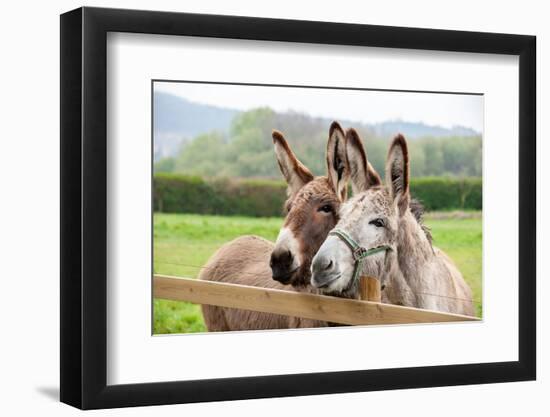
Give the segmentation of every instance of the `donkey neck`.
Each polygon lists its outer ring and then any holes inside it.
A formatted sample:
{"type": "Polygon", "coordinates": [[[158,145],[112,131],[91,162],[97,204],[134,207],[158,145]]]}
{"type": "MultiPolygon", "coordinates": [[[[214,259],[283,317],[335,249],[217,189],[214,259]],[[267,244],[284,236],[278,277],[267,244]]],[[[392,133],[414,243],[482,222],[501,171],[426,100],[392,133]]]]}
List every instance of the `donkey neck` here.
{"type": "Polygon", "coordinates": [[[400,217],[396,239],[396,249],[395,253],[391,255],[390,261],[386,263],[386,268],[383,281],[386,283],[386,293],[391,302],[398,304],[418,306],[417,294],[422,285],[422,280],[426,278],[422,276],[427,267],[432,262],[436,262],[434,252],[431,244],[429,240],[421,226],[408,209],[401,219],[400,217]]]}

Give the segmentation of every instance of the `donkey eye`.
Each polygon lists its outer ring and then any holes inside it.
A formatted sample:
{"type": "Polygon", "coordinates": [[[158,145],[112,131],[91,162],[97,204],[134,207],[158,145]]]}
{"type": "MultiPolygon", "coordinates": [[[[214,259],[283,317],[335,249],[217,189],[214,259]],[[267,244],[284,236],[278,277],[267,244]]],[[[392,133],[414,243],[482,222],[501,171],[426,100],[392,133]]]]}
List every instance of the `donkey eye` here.
{"type": "Polygon", "coordinates": [[[385,225],[384,220],[380,218],[376,218],[378,219],[371,220],[369,223],[370,225],[374,225],[376,227],[384,227],[385,225]]]}
{"type": "Polygon", "coordinates": [[[317,210],[321,212],[329,213],[333,211],[333,207],[330,205],[323,205],[317,210]]]}

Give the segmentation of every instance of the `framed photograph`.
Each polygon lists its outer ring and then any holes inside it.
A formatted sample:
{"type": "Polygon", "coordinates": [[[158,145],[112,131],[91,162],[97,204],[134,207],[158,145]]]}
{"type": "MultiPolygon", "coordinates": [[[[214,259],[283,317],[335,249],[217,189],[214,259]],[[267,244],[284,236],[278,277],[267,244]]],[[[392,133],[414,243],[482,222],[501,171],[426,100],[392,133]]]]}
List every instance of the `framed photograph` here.
{"type": "Polygon", "coordinates": [[[82,8],[61,15],[61,401],[83,409],[212,401],[531,380],[536,378],[536,219],[535,38],[531,36],[227,16],[93,8],[82,8]]]}

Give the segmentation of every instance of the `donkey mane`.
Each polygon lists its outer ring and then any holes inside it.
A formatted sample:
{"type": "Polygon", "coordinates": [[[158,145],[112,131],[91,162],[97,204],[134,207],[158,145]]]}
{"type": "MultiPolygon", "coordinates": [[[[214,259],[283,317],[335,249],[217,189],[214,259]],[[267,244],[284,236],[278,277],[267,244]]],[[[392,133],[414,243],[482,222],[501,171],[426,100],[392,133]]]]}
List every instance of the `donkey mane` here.
{"type": "MultiPolygon", "coordinates": [[[[367,172],[368,166],[361,152],[362,145],[354,135],[348,135],[347,155],[350,166],[357,171],[350,173],[355,191],[363,192],[344,204],[337,227],[353,235],[357,245],[367,248],[380,247],[388,248],[383,254],[364,259],[360,273],[378,278],[385,287],[382,296],[382,302],[426,309],[473,315],[473,306],[471,290],[456,266],[444,252],[432,245],[432,238],[429,228],[423,224],[423,207],[420,201],[411,198],[409,183],[409,161],[406,141],[402,135],[396,136],[390,146],[386,160],[384,186],[380,180],[369,184],[367,172]]],[[[321,246],[312,261],[312,284],[326,294],[338,294],[345,292],[352,296],[358,292],[355,251],[350,252],[346,241],[330,235],[321,246]]]]}
{"type": "Polygon", "coordinates": [[[424,219],[425,209],[421,201],[415,198],[411,198],[409,206],[411,212],[427,238],[430,245],[433,250],[433,239],[430,228],[424,223],[424,219]]]}

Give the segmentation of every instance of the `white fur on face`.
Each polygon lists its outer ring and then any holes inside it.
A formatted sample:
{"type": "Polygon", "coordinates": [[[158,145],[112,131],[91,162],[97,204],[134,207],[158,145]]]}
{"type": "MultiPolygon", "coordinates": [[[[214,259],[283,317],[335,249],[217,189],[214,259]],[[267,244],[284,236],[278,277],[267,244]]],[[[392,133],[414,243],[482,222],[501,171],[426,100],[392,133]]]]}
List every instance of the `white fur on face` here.
{"type": "MultiPolygon", "coordinates": [[[[344,230],[348,234],[361,246],[367,249],[389,244],[386,230],[368,223],[372,220],[378,218],[384,218],[390,228],[393,220],[387,217],[388,212],[373,204],[368,191],[354,197],[344,204],[340,212],[341,218],[335,228],[344,230]]],[[[329,236],[317,253],[312,262],[312,285],[318,287],[323,284],[330,283],[321,290],[326,293],[337,293],[351,287],[355,263],[351,250],[338,236],[329,236]],[[327,265],[331,260],[334,266],[327,272],[320,271],[316,266],[327,265]]],[[[365,258],[361,274],[377,277],[382,273],[385,255],[383,251],[365,258]]]]}
{"type": "Polygon", "coordinates": [[[349,287],[352,278],[354,263],[352,254],[349,248],[337,237],[331,235],[326,239],[313,259],[311,268],[312,272],[311,281],[312,286],[318,288],[328,281],[328,286],[323,288],[323,292],[338,293],[349,287]],[[328,273],[319,272],[315,267],[317,265],[327,265],[331,260],[334,266],[328,273]]]}
{"type": "Polygon", "coordinates": [[[302,263],[302,255],[299,249],[299,242],[296,238],[293,233],[287,226],[281,229],[276,241],[274,251],[290,251],[293,257],[293,263],[291,269],[292,271],[300,267],[302,263]]]}

